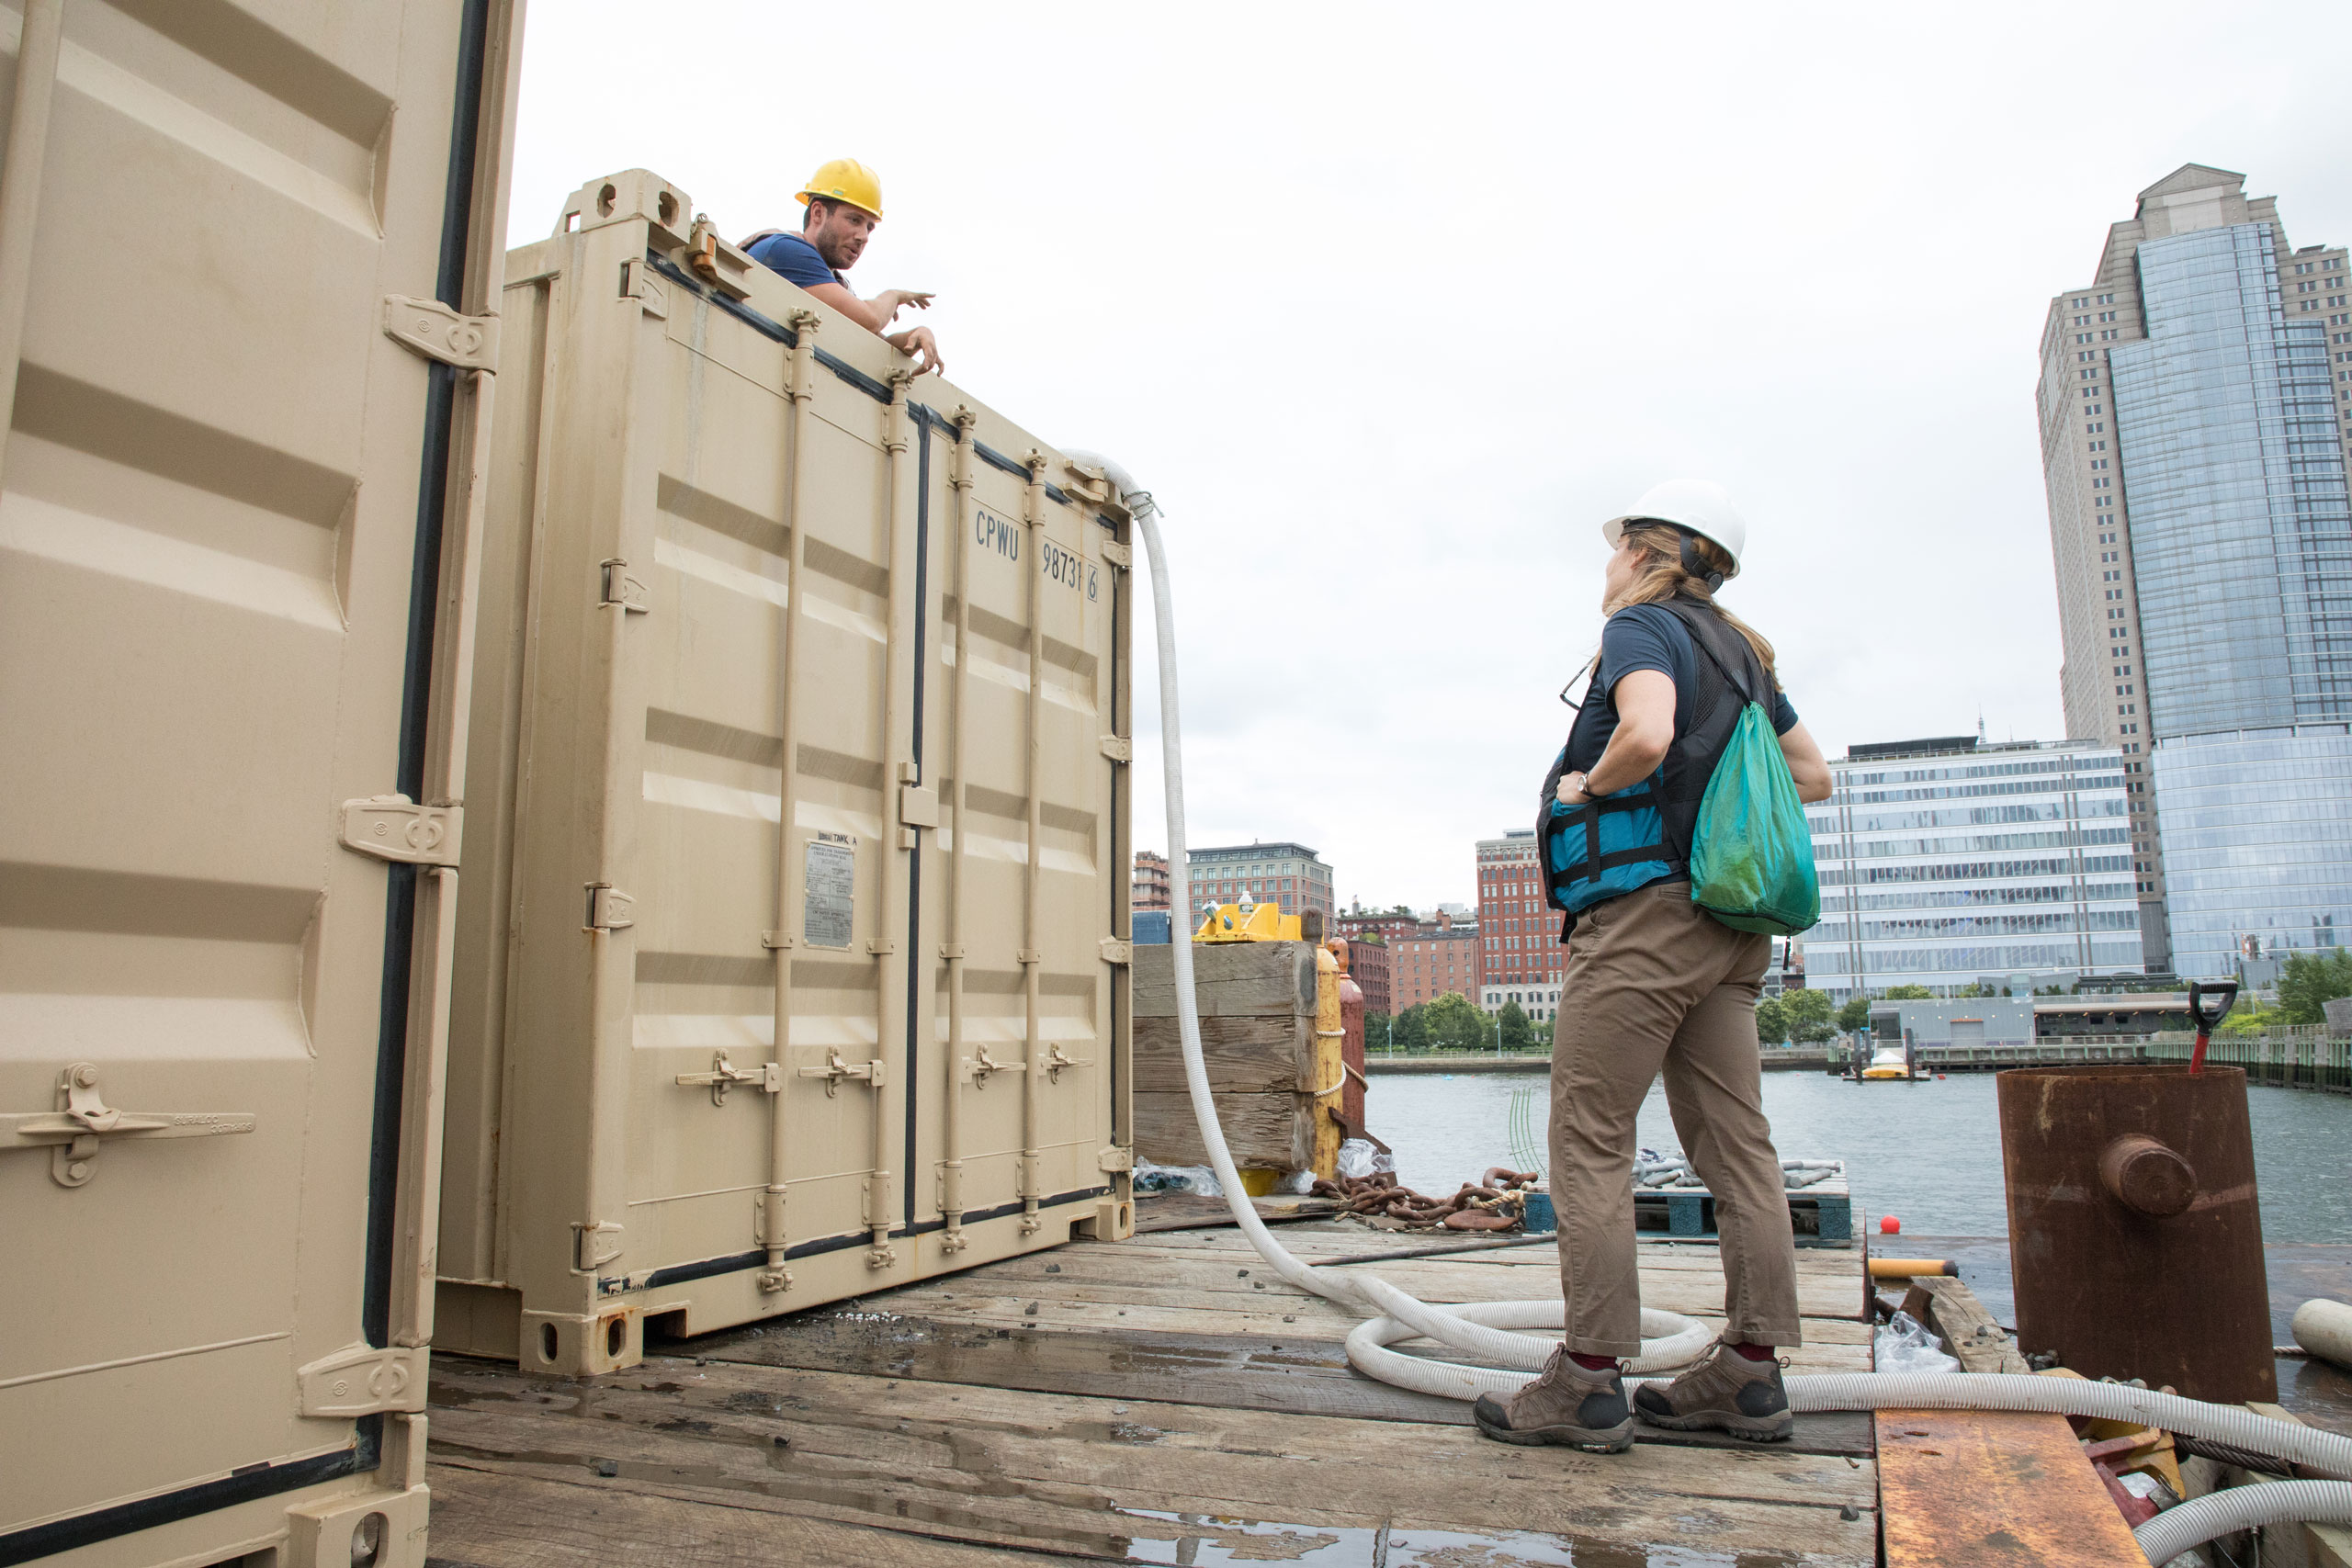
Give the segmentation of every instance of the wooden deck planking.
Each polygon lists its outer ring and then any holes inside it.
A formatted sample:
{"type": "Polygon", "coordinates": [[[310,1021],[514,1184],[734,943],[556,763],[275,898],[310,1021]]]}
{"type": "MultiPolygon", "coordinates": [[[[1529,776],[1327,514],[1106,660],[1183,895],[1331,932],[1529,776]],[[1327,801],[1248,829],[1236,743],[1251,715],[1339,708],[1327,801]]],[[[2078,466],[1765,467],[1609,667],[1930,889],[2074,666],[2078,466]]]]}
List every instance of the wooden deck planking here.
{"type": "MultiPolygon", "coordinates": [[[[1232,1228],[1072,1246],[671,1346],[631,1372],[574,1383],[437,1358],[433,1417],[436,1560],[484,1568],[603,1562],[901,1562],[925,1568],[1032,1562],[1035,1553],[1123,1562],[1302,1560],[1332,1564],[1657,1561],[1656,1554],[1859,1568],[1875,1559],[1875,1475],[1867,1416],[1802,1416],[1796,1443],[1762,1450],[1714,1435],[1646,1433],[1631,1455],[1602,1457],[1490,1444],[1468,1427],[1466,1405],[1396,1390],[1353,1372],[1340,1344],[1354,1314],[1280,1284],[1232,1228]],[[627,1539],[598,1554],[597,1517],[627,1539]]],[[[1859,1370],[1869,1365],[1858,1253],[1799,1255],[1808,1345],[1792,1353],[1794,1371],[1859,1370]]],[[[1435,1302],[1555,1294],[1555,1257],[1542,1246],[1375,1264],[1384,1276],[1435,1302]]],[[[1713,1246],[1643,1247],[1644,1301],[1713,1321],[1724,1290],[1713,1246]]],[[[1304,1258],[1357,1257],[1425,1240],[1327,1224],[1284,1229],[1284,1241],[1304,1258]]]]}
{"type": "Polygon", "coordinates": [[[1874,1556],[1873,1475],[1868,1463],[1770,1450],[1638,1449],[1622,1457],[1510,1449],[1464,1427],[1084,1398],[816,1371],[669,1359],[582,1384],[555,1384],[484,1363],[453,1362],[436,1373],[434,1445],[437,1463],[893,1529],[939,1540],[1125,1561],[1176,1562],[1186,1536],[1250,1557],[1296,1557],[1280,1545],[1363,1545],[1324,1561],[1372,1562],[1380,1533],[1391,1529],[1565,1538],[1546,1544],[1723,1554],[1772,1551],[1784,1564],[1864,1564],[1874,1556]]]}
{"type": "Polygon", "coordinates": [[[1886,1517],[1886,1568],[2146,1568],[2146,1559],[2064,1416],[2036,1413],[1896,1410],[1878,1413],[1879,1471],[1886,1517]]]}

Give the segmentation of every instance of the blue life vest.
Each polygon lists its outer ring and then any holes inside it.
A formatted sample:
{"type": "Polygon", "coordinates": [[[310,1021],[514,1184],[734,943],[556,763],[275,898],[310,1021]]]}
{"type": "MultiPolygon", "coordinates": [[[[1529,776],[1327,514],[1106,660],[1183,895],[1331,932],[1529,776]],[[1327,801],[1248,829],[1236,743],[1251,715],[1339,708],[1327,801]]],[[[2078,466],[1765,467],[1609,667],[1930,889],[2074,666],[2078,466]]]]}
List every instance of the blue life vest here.
{"type": "Polygon", "coordinates": [[[1646,778],[1616,793],[1573,807],[1559,804],[1555,790],[1589,718],[1583,709],[1544,782],[1536,826],[1549,902],[1570,918],[1598,903],[1668,878],[1687,875],[1700,804],[1748,700],[1742,688],[1769,701],[1771,680],[1746,639],[1729,627],[1708,604],[1679,597],[1658,603],[1685,626],[1694,643],[1693,699],[1687,713],[1678,706],[1675,737],[1662,763],[1646,778]]]}

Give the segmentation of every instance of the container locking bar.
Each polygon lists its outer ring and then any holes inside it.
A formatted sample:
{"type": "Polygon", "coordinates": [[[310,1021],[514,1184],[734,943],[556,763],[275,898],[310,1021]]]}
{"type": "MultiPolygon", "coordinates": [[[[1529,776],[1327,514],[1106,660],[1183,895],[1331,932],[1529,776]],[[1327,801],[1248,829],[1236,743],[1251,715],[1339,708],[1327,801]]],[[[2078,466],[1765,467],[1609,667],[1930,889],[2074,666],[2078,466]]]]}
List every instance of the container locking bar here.
{"type": "Polygon", "coordinates": [[[256,1127],[255,1115],[243,1112],[131,1112],[106,1105],[101,1094],[98,1066],[87,1062],[72,1064],[62,1071],[57,1091],[58,1110],[48,1113],[0,1114],[0,1149],[47,1147],[52,1152],[51,1177],[59,1185],[74,1189],[86,1184],[95,1174],[96,1160],[105,1140],[112,1138],[185,1138],[251,1134],[256,1127]]]}

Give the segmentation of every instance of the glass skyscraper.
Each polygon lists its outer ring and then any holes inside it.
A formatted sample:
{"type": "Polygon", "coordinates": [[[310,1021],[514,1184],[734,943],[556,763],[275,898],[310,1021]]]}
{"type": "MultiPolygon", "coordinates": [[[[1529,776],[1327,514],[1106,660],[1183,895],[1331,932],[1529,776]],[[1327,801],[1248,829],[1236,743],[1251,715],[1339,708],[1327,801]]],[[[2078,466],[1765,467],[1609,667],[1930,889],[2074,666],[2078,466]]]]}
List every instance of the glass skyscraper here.
{"type": "MultiPolygon", "coordinates": [[[[2112,457],[2091,470],[2110,482],[2069,498],[2099,571],[2095,591],[2076,591],[2068,675],[2086,643],[2107,657],[2068,693],[2071,728],[2080,685],[2114,690],[2143,743],[2159,840],[2171,967],[2195,977],[2232,974],[2239,956],[2337,945],[2352,920],[2352,492],[2346,490],[2346,404],[2331,355],[2352,361],[2352,285],[2341,249],[2288,247],[2270,201],[2246,201],[2239,176],[2191,165],[2143,195],[2139,218],[2112,235],[2097,293],[2115,300],[2113,345],[2084,354],[2063,400],[2068,421],[2101,426],[2066,443],[2112,457]]],[[[2044,384],[2046,458],[2052,363],[2046,334],[2044,384]]],[[[2052,475],[2053,536],[2062,533],[2060,475],[2052,475]]],[[[2070,606],[2066,549],[2060,548],[2062,621],[2070,606]]]]}

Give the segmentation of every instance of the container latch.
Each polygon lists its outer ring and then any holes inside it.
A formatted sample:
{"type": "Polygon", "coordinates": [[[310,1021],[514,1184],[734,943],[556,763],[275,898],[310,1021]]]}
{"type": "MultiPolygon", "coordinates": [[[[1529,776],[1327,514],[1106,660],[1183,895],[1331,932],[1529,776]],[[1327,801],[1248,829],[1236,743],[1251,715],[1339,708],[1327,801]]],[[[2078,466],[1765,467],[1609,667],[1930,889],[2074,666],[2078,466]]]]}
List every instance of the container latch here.
{"type": "Polygon", "coordinates": [[[799,1077],[824,1078],[827,1097],[836,1097],[841,1082],[845,1078],[859,1078],[866,1081],[871,1088],[880,1089],[885,1084],[884,1062],[879,1057],[853,1066],[844,1061],[838,1046],[828,1047],[828,1060],[825,1066],[798,1068],[799,1077]]]}
{"type": "Polygon", "coordinates": [[[418,805],[403,795],[392,794],[344,802],[341,838],[345,848],[389,862],[455,868],[459,863],[463,813],[462,807],[418,805]]]}
{"type": "Polygon", "coordinates": [[[52,1152],[51,1177],[61,1186],[76,1189],[91,1180],[102,1142],[111,1138],[183,1138],[249,1134],[256,1128],[254,1114],[236,1112],[132,1112],[107,1106],[102,1097],[97,1066],[84,1061],[63,1068],[57,1088],[57,1110],[47,1113],[0,1114],[0,1149],[49,1147],[52,1152]]]}
{"type": "Polygon", "coordinates": [[[498,357],[501,322],[496,315],[467,316],[436,300],[390,295],[383,298],[383,330],[390,338],[423,356],[466,370],[494,374],[498,357]]]}
{"type": "Polygon", "coordinates": [[[1040,1065],[1046,1068],[1049,1082],[1057,1084],[1059,1072],[1067,1068],[1078,1068],[1094,1065],[1091,1059],[1079,1059],[1069,1056],[1064,1051],[1060,1043],[1050,1043],[1046,1056],[1040,1065]]]}
{"type": "Polygon", "coordinates": [[[729,1088],[737,1085],[756,1085],[768,1093],[780,1092],[782,1086],[780,1063],[765,1063],[755,1070],[734,1069],[725,1050],[715,1053],[713,1070],[707,1073],[675,1075],[674,1081],[680,1087],[709,1087],[713,1106],[723,1106],[729,1088]]]}

